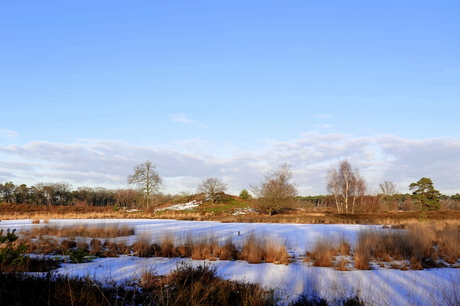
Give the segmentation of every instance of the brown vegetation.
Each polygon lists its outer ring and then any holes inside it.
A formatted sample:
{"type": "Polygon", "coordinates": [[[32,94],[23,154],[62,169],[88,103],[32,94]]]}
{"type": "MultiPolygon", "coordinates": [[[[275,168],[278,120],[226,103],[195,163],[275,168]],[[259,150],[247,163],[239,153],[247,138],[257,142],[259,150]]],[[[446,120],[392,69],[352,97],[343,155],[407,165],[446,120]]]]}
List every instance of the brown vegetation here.
{"type": "Polygon", "coordinates": [[[238,259],[247,261],[247,262],[255,264],[265,262],[269,263],[282,264],[289,264],[289,255],[284,244],[278,241],[268,241],[263,237],[257,235],[253,233],[249,233],[245,238],[241,252],[238,256],[238,259]]]}
{"type": "Polygon", "coordinates": [[[313,262],[313,266],[322,267],[331,267],[334,265],[332,261],[333,257],[337,254],[338,247],[335,242],[328,239],[317,239],[313,247],[312,251],[307,254],[313,262]]]}
{"type": "MultiPolygon", "coordinates": [[[[183,211],[160,211],[150,210],[131,212],[123,210],[116,210],[112,207],[76,206],[49,206],[26,204],[20,204],[2,203],[0,207],[0,212],[2,220],[17,219],[26,219],[41,220],[45,223],[51,219],[73,218],[78,219],[124,219],[143,218],[170,219],[198,221],[244,222],[249,223],[289,223],[324,224],[382,224],[395,225],[412,222],[418,222],[421,217],[421,211],[404,211],[396,212],[376,210],[372,213],[338,214],[327,208],[320,209],[313,207],[306,209],[305,207],[285,209],[272,216],[251,212],[239,215],[232,215],[230,210],[221,212],[209,210],[183,211]]],[[[438,211],[427,211],[423,213],[425,219],[432,221],[441,220],[445,221],[452,220],[460,220],[460,210],[442,210],[438,211]]]]}
{"type": "Polygon", "coordinates": [[[127,236],[134,235],[134,228],[125,225],[121,226],[118,224],[111,225],[99,226],[94,225],[90,226],[83,224],[72,226],[54,226],[34,227],[29,230],[21,232],[25,236],[37,237],[45,236],[68,237],[72,239],[76,237],[107,238],[113,238],[123,236],[127,236]]]}
{"type": "Polygon", "coordinates": [[[157,305],[161,306],[174,305],[224,305],[228,306],[247,305],[258,306],[277,305],[272,291],[263,289],[260,285],[220,279],[217,275],[216,270],[208,266],[193,267],[183,265],[167,276],[157,276],[154,272],[148,271],[141,276],[139,282],[135,280],[122,286],[110,282],[103,284],[88,277],[83,278],[63,276],[52,276],[41,277],[16,274],[6,274],[0,273],[0,301],[6,305],[32,305],[36,306],[55,305],[59,306],[76,305],[100,306],[119,305],[157,305]],[[142,284],[142,290],[138,289],[137,283],[142,284]]]}

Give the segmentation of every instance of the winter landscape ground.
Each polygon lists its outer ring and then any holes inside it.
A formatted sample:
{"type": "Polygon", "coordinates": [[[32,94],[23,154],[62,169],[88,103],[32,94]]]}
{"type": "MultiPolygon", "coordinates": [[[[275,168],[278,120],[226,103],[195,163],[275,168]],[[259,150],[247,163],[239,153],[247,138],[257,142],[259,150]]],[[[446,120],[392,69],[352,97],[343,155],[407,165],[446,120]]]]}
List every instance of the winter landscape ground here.
{"type": "Polygon", "coordinates": [[[351,262],[347,263],[347,271],[339,271],[333,268],[313,267],[311,262],[305,262],[304,258],[307,251],[312,249],[317,241],[348,241],[354,250],[358,235],[362,230],[389,231],[404,231],[400,229],[385,229],[380,225],[310,224],[272,224],[203,222],[147,219],[92,219],[53,219],[43,223],[33,224],[31,220],[3,220],[0,224],[0,229],[15,229],[19,232],[29,230],[34,227],[67,227],[83,224],[89,227],[114,225],[134,227],[134,235],[114,238],[111,241],[123,241],[130,245],[141,239],[149,239],[153,243],[159,243],[165,236],[174,237],[174,244],[179,245],[191,236],[196,237],[216,237],[220,244],[230,240],[237,248],[241,248],[245,240],[249,235],[284,244],[291,258],[289,264],[280,264],[268,263],[252,264],[242,260],[193,260],[189,258],[166,258],[160,257],[142,258],[137,256],[123,255],[111,258],[99,258],[87,263],[74,264],[66,263],[56,270],[56,274],[75,276],[87,276],[103,282],[115,281],[122,285],[126,280],[135,278],[146,272],[152,272],[159,275],[166,275],[184,262],[194,265],[210,265],[215,267],[222,278],[262,284],[265,288],[272,288],[285,304],[301,295],[315,291],[332,303],[341,299],[357,295],[369,305],[456,305],[459,300],[460,269],[448,268],[438,268],[419,270],[408,270],[392,269],[388,266],[371,263],[371,270],[356,270],[351,262]]]}

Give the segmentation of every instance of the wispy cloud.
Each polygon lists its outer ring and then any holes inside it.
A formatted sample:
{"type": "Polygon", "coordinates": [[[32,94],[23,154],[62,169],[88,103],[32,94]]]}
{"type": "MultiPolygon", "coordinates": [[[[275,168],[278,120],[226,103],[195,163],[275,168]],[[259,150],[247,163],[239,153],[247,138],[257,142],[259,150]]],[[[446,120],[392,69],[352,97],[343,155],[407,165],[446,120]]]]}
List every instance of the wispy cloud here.
{"type": "Polygon", "coordinates": [[[77,186],[105,184],[115,188],[126,184],[126,178],[133,170],[134,166],[148,160],[153,162],[166,182],[166,192],[172,193],[194,188],[203,179],[213,176],[220,177],[227,182],[232,193],[238,193],[252,183],[256,183],[263,179],[263,173],[285,163],[291,164],[295,180],[299,187],[300,195],[325,194],[325,175],[330,168],[336,165],[340,159],[348,159],[354,168],[358,168],[366,180],[371,191],[380,183],[387,180],[395,182],[401,192],[407,192],[409,184],[418,180],[422,177],[430,177],[439,191],[447,194],[460,192],[460,165],[457,160],[460,155],[460,138],[439,138],[414,141],[389,135],[370,137],[357,137],[345,134],[321,134],[317,132],[307,132],[294,139],[283,141],[274,140],[262,143],[256,153],[247,151],[241,148],[224,157],[217,154],[209,142],[193,139],[180,143],[176,143],[175,147],[155,147],[139,146],[117,141],[91,140],[71,144],[36,141],[21,145],[0,146],[0,179],[4,181],[11,180],[19,184],[21,179],[37,180],[37,178],[48,181],[68,181],[77,186]],[[193,149],[203,145],[207,146],[206,150],[193,149]]]}
{"type": "Polygon", "coordinates": [[[206,128],[207,126],[206,124],[192,120],[186,117],[185,114],[181,113],[179,114],[175,114],[171,116],[171,120],[175,122],[177,122],[189,124],[194,124],[199,126],[203,128],[206,128]]]}
{"type": "Polygon", "coordinates": [[[10,138],[14,138],[20,135],[19,134],[19,133],[15,131],[4,129],[0,129],[0,138],[4,138],[5,139],[10,138]]]}
{"type": "Polygon", "coordinates": [[[316,124],[316,127],[325,128],[329,128],[333,126],[330,124],[316,124]]]}

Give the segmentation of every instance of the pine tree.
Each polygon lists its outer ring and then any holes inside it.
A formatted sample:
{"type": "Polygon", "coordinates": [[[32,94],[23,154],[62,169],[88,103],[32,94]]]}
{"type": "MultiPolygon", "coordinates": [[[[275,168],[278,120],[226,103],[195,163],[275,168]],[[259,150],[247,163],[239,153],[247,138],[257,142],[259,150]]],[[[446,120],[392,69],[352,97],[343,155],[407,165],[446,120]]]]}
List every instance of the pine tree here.
{"type": "Polygon", "coordinates": [[[441,197],[441,193],[437,190],[434,189],[433,183],[431,179],[423,177],[416,183],[411,183],[408,188],[413,191],[412,198],[414,200],[415,204],[419,205],[422,210],[439,210],[440,206],[439,202],[441,197]]]}

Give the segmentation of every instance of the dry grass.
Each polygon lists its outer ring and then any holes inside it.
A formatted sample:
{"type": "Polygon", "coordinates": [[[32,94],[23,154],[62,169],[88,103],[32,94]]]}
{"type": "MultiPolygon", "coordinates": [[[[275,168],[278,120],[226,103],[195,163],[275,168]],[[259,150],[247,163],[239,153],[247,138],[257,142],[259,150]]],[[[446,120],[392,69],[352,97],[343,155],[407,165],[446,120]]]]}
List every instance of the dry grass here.
{"type": "Polygon", "coordinates": [[[219,252],[218,254],[219,260],[234,260],[238,257],[237,256],[238,253],[236,248],[232,241],[231,237],[229,237],[225,243],[219,248],[219,252]]]}
{"type": "Polygon", "coordinates": [[[77,246],[76,242],[74,241],[76,240],[72,240],[64,239],[66,240],[62,240],[60,244],[61,249],[68,250],[66,249],[76,248],[77,246]]]}
{"type": "Polygon", "coordinates": [[[71,239],[78,237],[103,238],[114,238],[118,237],[134,235],[134,228],[125,225],[121,226],[117,224],[112,225],[98,226],[92,225],[80,224],[70,227],[48,226],[39,227],[35,227],[29,230],[21,232],[23,235],[32,237],[43,236],[69,237],[71,239]]]}
{"type": "Polygon", "coordinates": [[[102,253],[103,249],[103,245],[101,241],[102,240],[96,239],[92,239],[90,243],[91,249],[90,254],[94,254],[98,256],[99,255],[102,253]]]}
{"type": "Polygon", "coordinates": [[[62,247],[58,240],[56,238],[46,237],[41,237],[35,241],[32,241],[27,238],[23,240],[29,247],[28,251],[29,253],[38,254],[48,255],[53,254],[58,254],[62,253],[62,247]]]}
{"type": "Polygon", "coordinates": [[[290,257],[283,242],[274,240],[269,240],[264,237],[257,235],[253,233],[249,233],[245,238],[241,251],[237,256],[238,259],[247,261],[249,263],[253,263],[255,264],[264,262],[268,263],[283,264],[288,264],[290,260],[290,257]]]}
{"type": "Polygon", "coordinates": [[[447,263],[451,264],[455,264],[460,256],[460,227],[450,224],[446,224],[443,228],[438,229],[436,232],[436,238],[435,242],[439,248],[439,256],[443,258],[447,263]]]}
{"type": "Polygon", "coordinates": [[[219,255],[219,246],[217,238],[215,234],[208,234],[191,240],[190,244],[191,258],[195,260],[205,260],[203,259],[215,260],[219,255]]]}
{"type": "Polygon", "coordinates": [[[348,271],[347,264],[348,263],[346,259],[345,258],[341,258],[340,260],[336,262],[334,266],[336,270],[343,271],[348,271]]]}
{"type": "Polygon", "coordinates": [[[265,291],[258,285],[254,284],[223,280],[217,276],[216,269],[206,265],[195,267],[184,265],[180,265],[178,269],[166,276],[157,276],[154,272],[148,271],[141,276],[141,281],[144,291],[149,292],[150,296],[154,297],[155,301],[152,305],[225,305],[231,306],[242,305],[260,306],[265,305],[276,305],[273,295],[270,291],[265,291]]]}
{"type": "Polygon", "coordinates": [[[278,241],[269,240],[271,241],[266,242],[266,256],[264,260],[264,261],[268,263],[283,264],[289,264],[290,260],[290,257],[286,249],[285,243],[282,243],[278,241]]]}
{"type": "MultiPolygon", "coordinates": [[[[132,250],[134,254],[140,257],[151,257],[153,252],[152,245],[152,239],[150,235],[146,234],[142,234],[140,235],[139,235],[136,241],[132,246],[132,250]]],[[[116,245],[117,251],[119,251],[118,246],[119,245],[116,245]]]]}
{"type": "Polygon", "coordinates": [[[370,229],[372,230],[364,230],[358,233],[357,246],[354,253],[354,257],[355,269],[362,270],[370,270],[370,261],[372,258],[371,254],[375,248],[379,240],[380,234],[378,231],[370,229]]]}
{"type": "Polygon", "coordinates": [[[418,258],[414,257],[413,256],[410,260],[411,269],[414,270],[423,270],[423,267],[418,258]]]}
{"type": "Polygon", "coordinates": [[[313,262],[313,266],[322,267],[330,267],[334,266],[333,261],[334,256],[337,254],[338,246],[336,242],[330,239],[322,238],[318,238],[315,242],[312,251],[307,253],[307,255],[313,262]]]}
{"type": "Polygon", "coordinates": [[[172,258],[178,256],[178,252],[176,250],[174,245],[175,239],[175,234],[171,232],[166,232],[161,236],[159,246],[159,250],[155,250],[155,256],[172,258]]]}
{"type": "Polygon", "coordinates": [[[239,259],[247,261],[249,263],[255,264],[260,263],[265,259],[267,254],[266,249],[265,238],[258,236],[253,233],[249,233],[245,238],[241,252],[239,255],[239,259]]]}
{"type": "Polygon", "coordinates": [[[120,241],[116,244],[117,246],[117,250],[118,250],[120,254],[126,254],[124,255],[130,254],[131,250],[131,249],[126,243],[126,241],[120,241]]]}
{"type": "Polygon", "coordinates": [[[155,272],[147,271],[141,275],[140,280],[126,282],[124,286],[118,286],[116,282],[109,280],[103,284],[89,277],[73,277],[63,276],[43,277],[14,273],[10,274],[0,273],[0,294],[2,305],[50,305],[63,306],[78,305],[95,306],[124,305],[155,305],[159,306],[186,305],[218,305],[235,306],[240,305],[255,306],[276,305],[273,292],[264,289],[259,285],[219,279],[215,270],[206,266],[200,267],[181,266],[177,270],[166,276],[156,276],[155,272]],[[138,283],[142,284],[143,290],[138,290],[138,283]]]}
{"type": "Polygon", "coordinates": [[[346,256],[351,254],[351,247],[349,243],[345,241],[345,240],[344,236],[341,241],[337,251],[339,255],[346,256]]]}
{"type": "Polygon", "coordinates": [[[355,267],[358,269],[368,269],[367,262],[373,258],[386,262],[391,262],[394,260],[408,260],[412,269],[419,270],[417,269],[440,267],[445,265],[438,260],[442,260],[449,264],[454,265],[457,263],[460,256],[460,229],[456,223],[454,224],[447,222],[418,222],[404,225],[400,227],[405,229],[404,231],[384,230],[366,230],[359,233],[358,238],[358,244],[354,254],[355,260],[355,267]]]}

